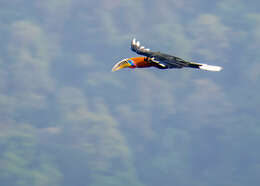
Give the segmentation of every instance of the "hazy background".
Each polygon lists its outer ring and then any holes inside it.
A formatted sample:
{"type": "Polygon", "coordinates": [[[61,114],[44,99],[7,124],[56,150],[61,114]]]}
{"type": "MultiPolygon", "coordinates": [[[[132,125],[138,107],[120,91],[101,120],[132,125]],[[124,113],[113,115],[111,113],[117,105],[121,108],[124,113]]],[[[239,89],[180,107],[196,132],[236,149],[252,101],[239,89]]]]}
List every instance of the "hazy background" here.
{"type": "Polygon", "coordinates": [[[221,0],[217,1],[199,0],[167,0],[161,1],[149,0],[34,0],[0,0],[0,186],[174,186],[246,186],[258,186],[260,182],[260,118],[259,114],[260,98],[260,61],[260,21],[260,0],[221,0]],[[125,69],[112,74],[111,69],[115,63],[124,58],[136,56],[129,48],[133,36],[151,50],[169,53],[188,60],[220,66],[224,68],[221,72],[206,72],[193,69],[169,70],[162,71],[154,68],[129,70],[125,69]]]}

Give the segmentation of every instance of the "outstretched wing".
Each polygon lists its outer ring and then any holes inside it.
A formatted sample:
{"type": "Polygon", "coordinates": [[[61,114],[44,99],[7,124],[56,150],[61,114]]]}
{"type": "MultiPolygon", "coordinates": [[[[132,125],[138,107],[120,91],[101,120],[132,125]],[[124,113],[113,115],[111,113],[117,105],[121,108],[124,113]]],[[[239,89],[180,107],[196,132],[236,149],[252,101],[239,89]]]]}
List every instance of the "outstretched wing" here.
{"type": "Polygon", "coordinates": [[[166,54],[159,52],[153,52],[149,50],[151,49],[145,48],[143,45],[142,47],[139,41],[138,41],[134,38],[131,43],[131,50],[137,53],[137,54],[149,57],[149,61],[155,64],[159,68],[182,68],[183,66],[187,66],[185,61],[180,58],[166,54]]]}
{"type": "Polygon", "coordinates": [[[149,50],[151,49],[146,48],[143,46],[141,46],[139,41],[136,41],[136,40],[134,37],[131,43],[131,50],[137,53],[138,54],[143,55],[149,57],[154,53],[149,50]]]}
{"type": "Polygon", "coordinates": [[[165,65],[166,68],[182,68],[184,67],[195,68],[210,71],[221,71],[222,69],[222,67],[218,66],[216,66],[205,64],[198,63],[186,61],[181,59],[182,58],[174,57],[166,61],[155,61],[153,57],[152,60],[156,62],[161,66],[165,65]]]}
{"type": "Polygon", "coordinates": [[[151,49],[145,48],[143,45],[142,47],[139,41],[138,41],[134,38],[131,43],[131,50],[137,53],[138,54],[146,56],[150,58],[150,62],[152,62],[159,68],[167,69],[168,68],[181,68],[185,67],[196,68],[209,71],[219,71],[223,68],[222,67],[198,63],[186,61],[180,58],[175,56],[162,53],[158,52],[153,52],[149,50],[151,49]]]}

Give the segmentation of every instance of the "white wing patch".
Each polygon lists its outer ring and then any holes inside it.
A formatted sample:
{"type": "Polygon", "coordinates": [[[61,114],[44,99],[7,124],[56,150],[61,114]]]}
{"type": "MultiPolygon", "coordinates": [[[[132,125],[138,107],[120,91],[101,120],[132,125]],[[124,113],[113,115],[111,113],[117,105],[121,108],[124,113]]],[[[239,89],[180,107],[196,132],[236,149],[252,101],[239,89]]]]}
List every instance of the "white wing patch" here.
{"type": "Polygon", "coordinates": [[[163,64],[161,64],[163,63],[159,63],[160,66],[165,68],[167,66],[163,64]]]}
{"type": "Polygon", "coordinates": [[[147,51],[147,52],[151,50],[147,48],[146,49],[143,45],[142,47],[139,41],[136,41],[135,37],[132,41],[132,46],[136,47],[138,49],[143,51],[147,51]]]}

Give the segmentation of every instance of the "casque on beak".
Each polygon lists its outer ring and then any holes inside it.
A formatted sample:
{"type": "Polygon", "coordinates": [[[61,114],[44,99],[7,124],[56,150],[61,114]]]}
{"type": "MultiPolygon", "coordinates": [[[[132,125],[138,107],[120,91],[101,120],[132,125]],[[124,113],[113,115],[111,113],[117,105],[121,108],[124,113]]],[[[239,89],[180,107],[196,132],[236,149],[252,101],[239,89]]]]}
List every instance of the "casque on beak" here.
{"type": "Polygon", "coordinates": [[[117,63],[116,63],[112,69],[112,72],[119,70],[123,68],[126,68],[132,66],[127,60],[128,59],[125,59],[121,61],[117,63]]]}

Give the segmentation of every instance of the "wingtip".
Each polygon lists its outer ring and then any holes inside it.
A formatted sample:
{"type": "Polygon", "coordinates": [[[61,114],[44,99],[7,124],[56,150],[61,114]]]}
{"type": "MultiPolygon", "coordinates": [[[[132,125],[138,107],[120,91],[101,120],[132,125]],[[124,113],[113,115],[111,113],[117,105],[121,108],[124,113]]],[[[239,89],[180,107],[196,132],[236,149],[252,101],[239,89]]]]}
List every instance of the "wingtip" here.
{"type": "Polygon", "coordinates": [[[133,45],[137,44],[136,43],[136,39],[137,38],[133,37],[132,42],[133,45]]]}
{"type": "Polygon", "coordinates": [[[149,48],[145,48],[145,46],[141,45],[140,41],[137,41],[135,37],[133,37],[131,44],[131,50],[132,50],[137,53],[139,54],[140,53],[144,52],[148,52],[151,50],[149,48]]]}

